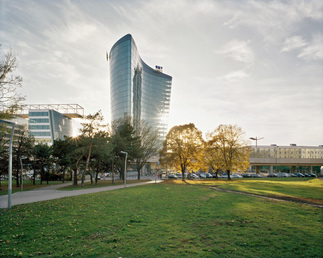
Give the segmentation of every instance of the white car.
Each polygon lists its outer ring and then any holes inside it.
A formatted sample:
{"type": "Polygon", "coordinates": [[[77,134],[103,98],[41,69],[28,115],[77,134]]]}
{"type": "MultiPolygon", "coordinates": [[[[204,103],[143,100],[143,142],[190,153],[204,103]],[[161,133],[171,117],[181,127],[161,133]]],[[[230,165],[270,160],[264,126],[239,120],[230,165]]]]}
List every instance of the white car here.
{"type": "Polygon", "coordinates": [[[232,173],[231,178],[242,178],[242,176],[237,174],[233,174],[232,173]]]}

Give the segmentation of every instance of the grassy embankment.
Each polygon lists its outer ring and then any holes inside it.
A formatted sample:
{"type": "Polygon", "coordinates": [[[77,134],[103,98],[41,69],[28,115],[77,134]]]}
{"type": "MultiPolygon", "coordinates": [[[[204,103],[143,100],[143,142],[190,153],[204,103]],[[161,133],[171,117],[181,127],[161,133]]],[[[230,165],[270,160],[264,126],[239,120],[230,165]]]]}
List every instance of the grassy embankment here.
{"type": "MultiPolygon", "coordinates": [[[[60,256],[68,255],[119,257],[171,257],[186,256],[221,257],[323,257],[322,240],[322,209],[291,202],[280,202],[232,193],[220,192],[208,187],[177,182],[148,185],[111,191],[16,206],[9,210],[4,209],[0,210],[0,256],[24,256],[47,255],[60,256]]],[[[222,183],[222,186],[231,184],[222,183]]]]}
{"type": "MultiPolygon", "coordinates": [[[[289,199],[297,201],[297,200],[307,202],[319,204],[323,204],[323,180],[316,178],[263,178],[255,179],[250,178],[246,179],[237,179],[229,181],[225,179],[215,180],[191,181],[187,181],[191,184],[197,185],[214,186],[223,189],[244,192],[271,197],[278,197],[284,199],[289,199]]],[[[177,181],[178,184],[182,182],[177,181]]]]}

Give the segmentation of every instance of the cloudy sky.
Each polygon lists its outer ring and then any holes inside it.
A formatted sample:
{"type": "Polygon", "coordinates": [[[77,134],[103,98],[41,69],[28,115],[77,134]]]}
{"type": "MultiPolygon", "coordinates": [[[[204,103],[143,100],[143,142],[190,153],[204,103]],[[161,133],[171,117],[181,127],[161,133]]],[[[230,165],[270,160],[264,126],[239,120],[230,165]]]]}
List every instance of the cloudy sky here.
{"type": "Polygon", "coordinates": [[[173,77],[173,83],[169,127],[192,122],[205,133],[212,131],[220,124],[238,124],[246,133],[246,137],[265,137],[257,144],[270,144],[287,145],[294,143],[301,145],[318,145],[323,143],[323,0],[272,1],[240,0],[175,0],[54,0],[0,0],[0,40],[3,49],[11,48],[16,52],[19,62],[18,73],[24,77],[22,93],[27,96],[27,104],[60,104],[75,103],[84,107],[86,114],[93,113],[101,109],[107,121],[110,120],[109,68],[106,58],[106,54],[118,39],[129,33],[133,36],[142,59],[150,66],[160,65],[164,67],[164,72],[173,77]]]}

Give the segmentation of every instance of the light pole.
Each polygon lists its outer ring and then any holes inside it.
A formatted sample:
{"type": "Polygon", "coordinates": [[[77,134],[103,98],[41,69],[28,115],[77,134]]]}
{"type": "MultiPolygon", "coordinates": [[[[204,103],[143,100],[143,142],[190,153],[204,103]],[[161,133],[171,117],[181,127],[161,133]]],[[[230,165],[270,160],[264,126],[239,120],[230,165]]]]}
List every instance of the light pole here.
{"type": "Polygon", "coordinates": [[[127,171],[126,170],[126,165],[128,153],[123,151],[121,151],[121,153],[126,155],[125,159],[124,172],[124,187],[126,187],[126,175],[127,171]]]}
{"type": "Polygon", "coordinates": [[[23,191],[23,165],[22,160],[24,159],[28,159],[25,157],[21,158],[20,157],[21,169],[21,191],[23,191]]]}
{"type": "Polygon", "coordinates": [[[2,122],[10,125],[11,127],[11,133],[9,145],[9,163],[8,180],[8,209],[12,208],[11,207],[11,203],[12,185],[12,144],[14,131],[15,123],[6,121],[4,120],[0,120],[0,122],[2,122]]]}
{"type": "Polygon", "coordinates": [[[257,141],[262,139],[264,139],[264,137],[260,138],[255,137],[251,137],[248,139],[255,140],[256,142],[256,149],[257,147],[257,141]]]}

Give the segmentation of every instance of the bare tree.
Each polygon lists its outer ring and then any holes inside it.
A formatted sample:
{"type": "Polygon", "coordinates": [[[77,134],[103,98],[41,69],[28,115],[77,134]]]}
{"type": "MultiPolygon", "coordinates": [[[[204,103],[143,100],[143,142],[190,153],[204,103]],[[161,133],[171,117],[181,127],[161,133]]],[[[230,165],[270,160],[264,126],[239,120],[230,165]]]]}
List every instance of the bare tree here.
{"type": "Polygon", "coordinates": [[[160,142],[158,139],[158,131],[154,129],[145,122],[141,121],[139,136],[141,137],[139,138],[140,144],[140,152],[137,158],[136,159],[136,167],[138,174],[138,180],[140,180],[140,174],[141,170],[148,162],[148,160],[158,154],[158,150],[160,147],[160,142]]]}
{"type": "Polygon", "coordinates": [[[17,68],[18,64],[16,56],[12,50],[10,50],[2,54],[1,52],[0,61],[0,118],[10,119],[13,115],[18,109],[21,101],[25,100],[25,97],[21,96],[22,95],[17,92],[17,88],[22,87],[22,77],[17,75],[13,74],[17,68]]]}

